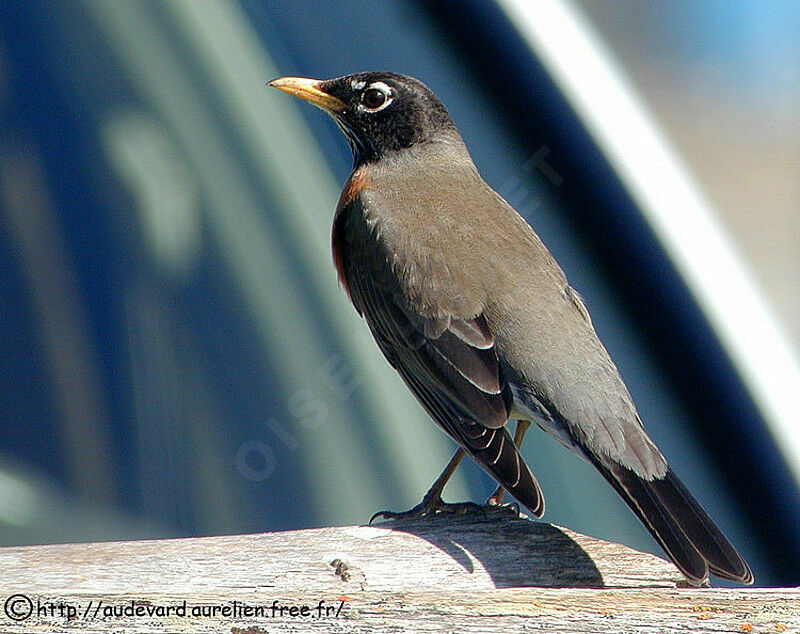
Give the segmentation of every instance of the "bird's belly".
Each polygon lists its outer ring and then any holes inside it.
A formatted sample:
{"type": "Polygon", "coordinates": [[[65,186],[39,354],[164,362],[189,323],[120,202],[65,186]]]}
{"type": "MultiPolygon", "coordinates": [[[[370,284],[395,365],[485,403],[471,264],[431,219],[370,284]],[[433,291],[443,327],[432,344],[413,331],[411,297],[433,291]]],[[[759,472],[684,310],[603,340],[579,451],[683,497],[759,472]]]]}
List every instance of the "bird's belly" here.
{"type": "Polygon", "coordinates": [[[580,447],[569,434],[563,425],[556,421],[539,401],[533,396],[527,393],[517,385],[511,384],[513,399],[511,418],[527,420],[537,424],[540,428],[554,437],[566,447],[585,460],[590,461],[580,447]]]}

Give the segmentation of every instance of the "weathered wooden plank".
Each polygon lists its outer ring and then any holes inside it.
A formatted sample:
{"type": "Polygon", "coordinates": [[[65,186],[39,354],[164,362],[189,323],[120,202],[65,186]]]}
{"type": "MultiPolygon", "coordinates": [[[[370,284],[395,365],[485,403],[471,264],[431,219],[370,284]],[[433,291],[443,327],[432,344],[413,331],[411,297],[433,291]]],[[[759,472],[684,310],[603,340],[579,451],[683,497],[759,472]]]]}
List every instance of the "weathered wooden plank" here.
{"type": "Polygon", "coordinates": [[[800,632],[800,591],[785,589],[688,589],[674,566],[656,557],[546,524],[492,512],[490,516],[438,517],[357,527],[336,527],[257,535],[93,544],[71,544],[0,549],[0,601],[6,603],[0,622],[2,632],[224,632],[247,634],[318,629],[340,632],[427,631],[674,632],[800,632]],[[31,609],[31,617],[14,622],[7,614],[22,616],[31,609]]]}

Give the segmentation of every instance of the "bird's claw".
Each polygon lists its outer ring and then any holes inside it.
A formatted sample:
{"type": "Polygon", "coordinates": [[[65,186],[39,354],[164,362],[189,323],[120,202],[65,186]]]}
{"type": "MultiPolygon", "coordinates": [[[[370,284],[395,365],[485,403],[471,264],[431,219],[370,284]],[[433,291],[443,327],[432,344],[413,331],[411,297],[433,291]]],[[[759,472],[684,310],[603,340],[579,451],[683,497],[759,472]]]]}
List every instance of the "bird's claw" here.
{"type": "Polygon", "coordinates": [[[483,514],[486,519],[486,509],[482,506],[473,502],[447,503],[439,498],[430,500],[425,499],[417,505],[407,511],[397,512],[386,510],[376,512],[369,520],[370,525],[377,517],[386,520],[414,519],[441,514],[450,514],[460,516],[477,511],[483,514]]]}
{"type": "Polygon", "coordinates": [[[498,503],[493,501],[493,498],[489,498],[484,508],[494,511],[508,511],[516,519],[521,518],[521,510],[520,506],[517,502],[503,503],[498,503]]]}
{"type": "Polygon", "coordinates": [[[519,518],[521,514],[521,509],[519,504],[515,502],[506,503],[504,502],[506,491],[502,486],[497,488],[495,492],[488,498],[485,505],[487,509],[491,509],[501,511],[507,510],[510,511],[515,519],[519,518]]]}

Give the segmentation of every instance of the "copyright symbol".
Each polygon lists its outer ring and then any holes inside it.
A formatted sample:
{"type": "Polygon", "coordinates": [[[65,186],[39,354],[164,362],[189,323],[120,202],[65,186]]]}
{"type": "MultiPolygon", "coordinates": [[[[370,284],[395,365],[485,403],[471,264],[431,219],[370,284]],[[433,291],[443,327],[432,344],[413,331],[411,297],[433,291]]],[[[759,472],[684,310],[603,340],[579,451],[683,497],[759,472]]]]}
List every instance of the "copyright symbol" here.
{"type": "Polygon", "coordinates": [[[33,611],[33,603],[31,599],[25,595],[21,594],[15,594],[8,597],[4,605],[4,612],[9,618],[15,621],[23,621],[30,617],[33,611]]]}

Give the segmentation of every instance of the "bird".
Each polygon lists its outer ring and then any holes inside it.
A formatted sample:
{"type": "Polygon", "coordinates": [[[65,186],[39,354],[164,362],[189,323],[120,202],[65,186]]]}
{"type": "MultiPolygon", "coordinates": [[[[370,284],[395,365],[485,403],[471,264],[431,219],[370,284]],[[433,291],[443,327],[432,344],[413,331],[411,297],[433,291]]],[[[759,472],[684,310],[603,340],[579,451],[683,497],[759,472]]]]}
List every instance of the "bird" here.
{"type": "Polygon", "coordinates": [[[401,74],[381,71],[358,73],[326,80],[283,76],[267,84],[317,106],[330,115],[349,141],[354,162],[335,209],[332,230],[333,261],[341,283],[359,315],[366,321],[377,346],[430,416],[460,447],[418,506],[404,513],[378,512],[383,517],[419,516],[449,510],[441,495],[445,484],[466,454],[499,483],[489,503],[502,504],[506,490],[537,518],[545,512],[544,492],[518,450],[532,422],[598,469],[692,585],[706,584],[710,574],[747,584],[754,582],[750,567],[677,476],[647,433],[629,391],[595,330],[585,303],[530,224],[482,178],[446,106],[423,81],[401,74]],[[517,421],[513,438],[508,423],[517,421]]]}

